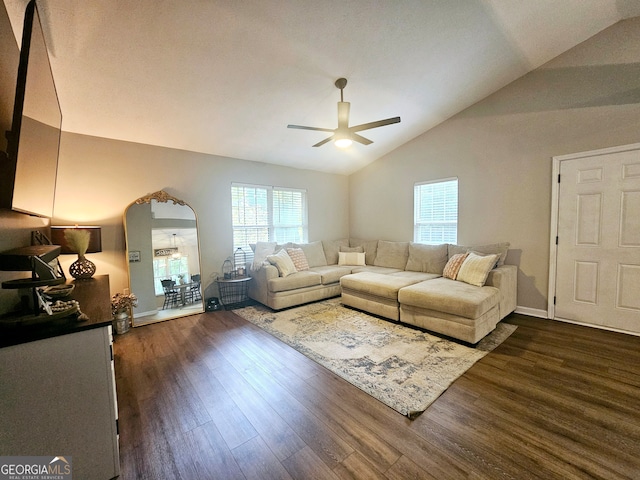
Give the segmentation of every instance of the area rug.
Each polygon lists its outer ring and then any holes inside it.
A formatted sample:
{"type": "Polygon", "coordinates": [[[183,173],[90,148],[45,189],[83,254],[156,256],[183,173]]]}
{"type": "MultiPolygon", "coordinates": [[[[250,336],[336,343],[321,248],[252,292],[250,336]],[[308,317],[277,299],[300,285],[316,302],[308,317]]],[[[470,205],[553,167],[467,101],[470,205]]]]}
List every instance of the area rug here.
{"type": "Polygon", "coordinates": [[[262,305],[249,306],[233,311],[239,315],[292,347],[398,412],[412,419],[417,417],[455,381],[473,365],[501,343],[516,329],[515,325],[500,323],[492,333],[472,347],[378,318],[342,305],[339,297],[319,302],[276,312],[262,305]]]}

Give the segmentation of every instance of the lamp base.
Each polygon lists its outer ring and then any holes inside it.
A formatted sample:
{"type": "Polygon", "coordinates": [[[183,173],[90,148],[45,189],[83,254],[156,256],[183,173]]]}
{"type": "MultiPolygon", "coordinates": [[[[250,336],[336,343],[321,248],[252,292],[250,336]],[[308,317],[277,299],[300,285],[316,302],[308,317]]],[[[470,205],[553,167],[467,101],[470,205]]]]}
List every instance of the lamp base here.
{"type": "Polygon", "coordinates": [[[88,260],[83,256],[79,256],[77,260],[71,264],[69,268],[69,272],[71,276],[77,279],[89,279],[94,275],[96,271],[96,267],[94,263],[88,260]]]}

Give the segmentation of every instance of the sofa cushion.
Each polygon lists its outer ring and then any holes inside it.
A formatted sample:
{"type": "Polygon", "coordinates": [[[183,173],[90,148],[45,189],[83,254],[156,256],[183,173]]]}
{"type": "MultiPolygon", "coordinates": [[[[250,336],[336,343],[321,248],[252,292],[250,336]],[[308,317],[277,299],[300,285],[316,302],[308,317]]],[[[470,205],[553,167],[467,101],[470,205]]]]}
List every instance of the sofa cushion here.
{"type": "Polygon", "coordinates": [[[328,264],[325,255],[322,242],[321,241],[312,242],[301,244],[293,244],[293,246],[302,249],[306,257],[309,267],[323,266],[328,264]]]}
{"type": "Polygon", "coordinates": [[[488,274],[496,265],[499,255],[497,254],[482,256],[470,252],[464,261],[458,273],[457,280],[480,287],[484,285],[488,274]]]}
{"type": "Polygon", "coordinates": [[[406,279],[414,280],[417,282],[424,281],[440,277],[440,275],[438,274],[422,272],[404,271],[400,271],[396,272],[387,274],[394,277],[400,277],[406,279]]]}
{"type": "Polygon", "coordinates": [[[273,293],[293,290],[322,284],[321,283],[321,275],[311,271],[303,271],[291,274],[286,277],[281,277],[273,278],[268,280],[268,290],[273,293]]]}
{"type": "Polygon", "coordinates": [[[442,274],[445,266],[448,260],[448,244],[431,245],[409,242],[409,254],[407,263],[405,269],[409,271],[442,274]]]}
{"type": "Polygon", "coordinates": [[[326,266],[315,267],[311,270],[315,273],[319,274],[321,277],[321,282],[323,285],[327,285],[339,282],[340,278],[351,273],[351,268],[349,267],[334,265],[328,265],[326,266]]]}
{"type": "Polygon", "coordinates": [[[287,248],[286,250],[289,256],[293,262],[295,267],[297,271],[302,271],[307,270],[310,268],[304,251],[300,248],[287,248]]]}
{"type": "Polygon", "coordinates": [[[340,265],[361,266],[365,266],[365,254],[358,252],[339,252],[339,257],[338,264],[340,265]]]}
{"type": "Polygon", "coordinates": [[[378,243],[377,253],[374,263],[375,266],[389,267],[404,270],[406,266],[409,253],[409,242],[397,242],[380,240],[378,243]]]}
{"type": "Polygon", "coordinates": [[[368,265],[373,265],[376,257],[377,252],[378,240],[366,240],[355,238],[349,239],[349,247],[357,247],[361,246],[363,248],[365,255],[365,263],[368,265]]]}
{"type": "Polygon", "coordinates": [[[267,256],[267,260],[278,269],[280,277],[286,277],[291,274],[296,272],[296,268],[288,254],[285,249],[281,249],[276,253],[272,255],[267,256]]]}
{"type": "Polygon", "coordinates": [[[437,278],[432,280],[425,281],[402,288],[398,293],[398,301],[403,304],[450,314],[472,319],[478,318],[498,304],[500,297],[499,290],[494,287],[479,287],[445,278],[437,278]]]}
{"type": "Polygon", "coordinates": [[[465,253],[471,251],[483,254],[499,254],[499,258],[497,263],[499,267],[504,264],[510,244],[509,242],[502,242],[504,243],[499,243],[475,246],[465,246],[449,244],[448,249],[449,259],[453,255],[459,253],[465,253]]]}
{"type": "Polygon", "coordinates": [[[336,240],[327,241],[323,240],[322,243],[326,261],[326,265],[334,265],[338,263],[338,254],[341,247],[349,247],[349,239],[340,239],[336,240]]]}
{"type": "Polygon", "coordinates": [[[351,252],[364,253],[364,248],[361,244],[360,246],[351,247],[345,246],[341,246],[340,248],[340,252],[351,252]]]}
{"type": "Polygon", "coordinates": [[[448,278],[454,280],[457,278],[460,268],[464,262],[468,255],[468,253],[460,253],[452,255],[446,265],[443,271],[443,277],[448,278]]]}
{"type": "Polygon", "coordinates": [[[381,267],[372,265],[367,265],[363,266],[352,266],[352,273],[369,272],[383,274],[389,274],[399,272],[403,272],[404,270],[396,268],[385,267],[381,267]]]}
{"type": "Polygon", "coordinates": [[[396,300],[398,295],[398,291],[402,288],[420,281],[420,280],[376,273],[368,272],[362,272],[344,276],[340,280],[342,288],[362,294],[370,296],[387,298],[396,300]]]}

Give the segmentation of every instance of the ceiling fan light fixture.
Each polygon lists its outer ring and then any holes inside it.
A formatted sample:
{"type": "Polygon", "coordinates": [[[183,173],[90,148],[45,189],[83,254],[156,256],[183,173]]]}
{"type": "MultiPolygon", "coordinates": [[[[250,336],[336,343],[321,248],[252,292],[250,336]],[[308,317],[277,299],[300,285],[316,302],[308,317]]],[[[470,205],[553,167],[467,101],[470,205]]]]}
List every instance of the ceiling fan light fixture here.
{"type": "Polygon", "coordinates": [[[337,138],[334,143],[337,147],[342,148],[347,148],[351,146],[353,142],[350,138],[346,137],[340,137],[342,138],[337,138]]]}
{"type": "Polygon", "coordinates": [[[335,82],[335,86],[340,90],[340,102],[338,102],[338,127],[335,129],[288,124],[287,128],[328,132],[334,134],[313,145],[313,147],[319,147],[333,140],[335,145],[341,149],[345,149],[351,146],[354,141],[364,145],[370,145],[372,141],[356,133],[366,130],[401,122],[400,117],[394,117],[358,125],[354,126],[349,126],[349,120],[350,102],[344,102],[343,91],[347,83],[346,78],[340,78],[335,82]]]}

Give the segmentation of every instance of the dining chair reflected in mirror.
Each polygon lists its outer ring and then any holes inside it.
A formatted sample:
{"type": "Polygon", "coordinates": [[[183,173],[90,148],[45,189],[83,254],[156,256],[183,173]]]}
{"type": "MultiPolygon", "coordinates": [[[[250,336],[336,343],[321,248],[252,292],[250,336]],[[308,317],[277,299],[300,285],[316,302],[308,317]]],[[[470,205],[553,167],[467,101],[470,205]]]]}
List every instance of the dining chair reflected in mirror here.
{"type": "Polygon", "coordinates": [[[201,289],[201,274],[195,274],[191,276],[191,281],[193,285],[190,287],[189,291],[192,301],[193,302],[197,302],[202,300],[201,289]]]}
{"type": "Polygon", "coordinates": [[[175,289],[175,281],[170,279],[161,280],[165,298],[164,299],[163,309],[177,307],[179,303],[180,294],[178,290],[175,289]]]}

